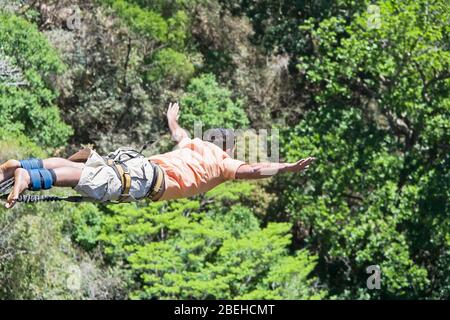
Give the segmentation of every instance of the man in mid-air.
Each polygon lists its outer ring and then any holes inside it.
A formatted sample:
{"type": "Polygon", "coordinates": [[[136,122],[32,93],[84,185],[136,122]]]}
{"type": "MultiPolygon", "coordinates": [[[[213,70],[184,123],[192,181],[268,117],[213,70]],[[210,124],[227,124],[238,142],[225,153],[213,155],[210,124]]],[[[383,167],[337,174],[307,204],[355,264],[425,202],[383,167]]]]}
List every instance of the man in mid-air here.
{"type": "Polygon", "coordinates": [[[54,186],[65,187],[72,187],[83,196],[94,201],[132,201],[150,197],[151,201],[174,199],[191,196],[208,191],[227,180],[240,179],[254,179],[267,178],[282,172],[298,172],[308,167],[315,158],[311,157],[292,163],[262,163],[248,164],[232,158],[235,137],[233,130],[223,129],[214,129],[213,140],[205,141],[198,138],[190,139],[186,130],[182,129],[178,123],[179,104],[175,103],[169,105],[167,113],[168,124],[172,137],[177,143],[177,148],[173,151],[146,158],[133,150],[119,149],[105,157],[101,157],[95,151],[88,149],[67,159],[61,158],[10,160],[0,165],[0,183],[14,176],[14,184],[5,204],[5,208],[12,208],[23,191],[30,190],[36,191],[54,186]],[[233,146],[228,148],[230,140],[233,146]]]}

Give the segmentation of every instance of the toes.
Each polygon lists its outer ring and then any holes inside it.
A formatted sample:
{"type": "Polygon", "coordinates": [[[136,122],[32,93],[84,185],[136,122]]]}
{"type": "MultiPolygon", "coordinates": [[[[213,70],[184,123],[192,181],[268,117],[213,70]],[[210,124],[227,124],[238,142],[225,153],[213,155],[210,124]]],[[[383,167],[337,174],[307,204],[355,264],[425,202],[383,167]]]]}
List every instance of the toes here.
{"type": "Polygon", "coordinates": [[[9,209],[13,207],[16,203],[18,198],[18,194],[14,191],[10,193],[6,201],[5,206],[5,207],[9,209]]]}
{"type": "Polygon", "coordinates": [[[5,207],[8,209],[13,208],[17,201],[17,199],[11,199],[9,200],[5,203],[5,207]]]}

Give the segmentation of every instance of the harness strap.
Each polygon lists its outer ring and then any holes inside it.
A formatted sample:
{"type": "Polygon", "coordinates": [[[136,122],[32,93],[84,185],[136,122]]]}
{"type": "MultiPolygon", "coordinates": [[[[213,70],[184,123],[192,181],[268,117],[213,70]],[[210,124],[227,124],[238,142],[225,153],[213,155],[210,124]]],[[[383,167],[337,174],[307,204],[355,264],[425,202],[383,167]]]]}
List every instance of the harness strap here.
{"type": "MultiPolygon", "coordinates": [[[[126,201],[126,200],[130,195],[131,184],[132,180],[128,168],[124,162],[116,159],[115,155],[113,159],[110,154],[106,159],[108,166],[114,169],[115,172],[121,181],[122,186],[121,193],[118,200],[120,202],[126,201]]],[[[161,190],[162,191],[164,183],[164,171],[158,165],[151,162],[153,169],[153,177],[151,185],[148,192],[146,196],[151,198],[151,200],[156,201],[160,195],[161,190]]],[[[130,154],[126,154],[132,159],[133,158],[130,154]]]]}
{"type": "Polygon", "coordinates": [[[148,196],[154,201],[158,200],[156,197],[159,193],[160,192],[164,182],[164,172],[159,165],[155,164],[152,164],[154,169],[154,174],[152,184],[150,188],[150,192],[148,196]]]}
{"type": "Polygon", "coordinates": [[[125,201],[128,196],[129,198],[129,193],[131,186],[131,177],[125,165],[120,163],[116,163],[115,161],[111,159],[107,159],[107,162],[109,166],[113,168],[117,175],[121,180],[122,187],[121,194],[119,198],[119,202],[125,201]]]}
{"type": "Polygon", "coordinates": [[[119,201],[125,201],[127,197],[131,196],[129,194],[131,187],[131,177],[125,165],[121,163],[120,163],[115,165],[117,166],[119,172],[122,171],[122,178],[123,176],[122,183],[123,189],[120,199],[119,197],[119,201]]]}

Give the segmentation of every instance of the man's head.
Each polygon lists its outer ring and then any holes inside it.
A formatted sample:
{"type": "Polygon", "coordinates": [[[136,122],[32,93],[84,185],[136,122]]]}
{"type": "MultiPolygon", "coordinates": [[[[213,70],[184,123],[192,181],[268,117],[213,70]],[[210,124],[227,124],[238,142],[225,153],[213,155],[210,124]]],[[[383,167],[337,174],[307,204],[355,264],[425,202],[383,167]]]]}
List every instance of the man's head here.
{"type": "Polygon", "coordinates": [[[214,128],[206,131],[204,135],[204,140],[213,143],[219,147],[223,150],[228,153],[230,153],[233,151],[235,144],[235,137],[234,130],[230,129],[220,128],[214,128]]]}

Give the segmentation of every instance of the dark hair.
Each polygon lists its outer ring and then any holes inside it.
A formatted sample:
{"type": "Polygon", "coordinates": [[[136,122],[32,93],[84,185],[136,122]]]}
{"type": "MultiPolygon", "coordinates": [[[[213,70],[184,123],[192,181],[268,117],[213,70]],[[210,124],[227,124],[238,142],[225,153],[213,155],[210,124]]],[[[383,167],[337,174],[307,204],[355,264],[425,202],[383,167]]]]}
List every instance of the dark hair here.
{"type": "Polygon", "coordinates": [[[215,144],[223,150],[226,151],[227,147],[227,142],[229,146],[233,147],[235,142],[235,137],[234,130],[230,129],[222,128],[213,128],[206,131],[204,136],[204,140],[215,144]]]}

